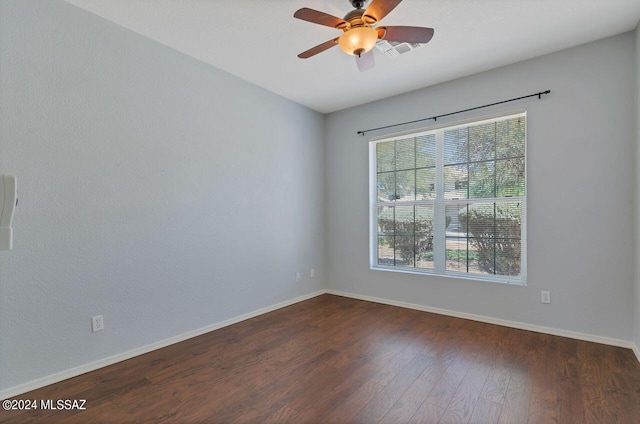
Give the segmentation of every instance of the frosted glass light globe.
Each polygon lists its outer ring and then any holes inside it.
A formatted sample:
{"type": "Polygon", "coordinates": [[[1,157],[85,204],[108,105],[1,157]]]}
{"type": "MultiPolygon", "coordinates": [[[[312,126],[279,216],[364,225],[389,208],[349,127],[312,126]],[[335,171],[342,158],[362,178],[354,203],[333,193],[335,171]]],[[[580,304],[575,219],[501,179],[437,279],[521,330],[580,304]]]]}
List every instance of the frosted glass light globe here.
{"type": "Polygon", "coordinates": [[[378,31],[370,27],[362,26],[364,27],[359,27],[353,28],[343,33],[339,38],[338,42],[342,50],[349,55],[360,55],[369,51],[375,46],[378,38],[378,31]]]}

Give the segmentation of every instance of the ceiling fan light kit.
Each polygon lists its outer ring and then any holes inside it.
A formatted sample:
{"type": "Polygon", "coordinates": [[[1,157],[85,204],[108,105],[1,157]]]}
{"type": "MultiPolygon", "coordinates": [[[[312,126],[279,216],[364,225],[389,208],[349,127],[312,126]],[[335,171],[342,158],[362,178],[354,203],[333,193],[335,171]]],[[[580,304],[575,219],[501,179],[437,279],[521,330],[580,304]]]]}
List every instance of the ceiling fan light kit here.
{"type": "Polygon", "coordinates": [[[375,45],[378,39],[378,33],[375,29],[365,26],[353,28],[344,32],[339,38],[338,41],[340,48],[347,54],[354,56],[359,56],[370,51],[375,45]]]}
{"type": "Polygon", "coordinates": [[[366,2],[362,0],[349,0],[355,9],[346,14],[343,19],[315,10],[307,8],[300,9],[293,14],[295,18],[318,24],[335,28],[343,31],[342,35],[312,48],[298,55],[299,58],[306,59],[337,45],[348,55],[356,56],[356,62],[361,72],[374,66],[373,48],[379,40],[402,43],[423,44],[429,42],[433,36],[434,32],[432,28],[397,26],[381,27],[375,28],[376,24],[396,7],[403,0],[373,0],[366,10],[362,10],[366,2]]]}

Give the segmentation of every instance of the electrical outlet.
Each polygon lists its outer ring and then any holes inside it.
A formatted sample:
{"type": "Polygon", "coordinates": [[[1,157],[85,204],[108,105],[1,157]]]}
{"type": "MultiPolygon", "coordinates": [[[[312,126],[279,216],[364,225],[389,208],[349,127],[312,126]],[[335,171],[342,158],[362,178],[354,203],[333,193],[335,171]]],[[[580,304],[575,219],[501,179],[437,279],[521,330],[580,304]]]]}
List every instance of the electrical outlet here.
{"type": "Polygon", "coordinates": [[[300,272],[297,272],[296,275],[296,281],[299,282],[301,281],[301,276],[300,272]]]}
{"type": "Polygon", "coordinates": [[[315,269],[311,269],[310,272],[310,278],[314,278],[315,276],[315,269]]]}
{"type": "Polygon", "coordinates": [[[551,303],[550,291],[541,291],[541,302],[544,303],[548,304],[551,303]]]}
{"type": "Polygon", "coordinates": [[[92,326],[92,332],[96,332],[104,330],[104,320],[103,315],[99,315],[91,318],[92,326]]]}

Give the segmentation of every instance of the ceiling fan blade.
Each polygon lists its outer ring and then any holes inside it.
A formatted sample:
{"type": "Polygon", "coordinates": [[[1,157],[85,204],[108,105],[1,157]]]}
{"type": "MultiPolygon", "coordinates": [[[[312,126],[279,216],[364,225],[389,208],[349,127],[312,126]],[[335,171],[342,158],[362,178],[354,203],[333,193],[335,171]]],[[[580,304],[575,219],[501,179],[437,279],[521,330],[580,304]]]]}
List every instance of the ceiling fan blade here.
{"type": "Polygon", "coordinates": [[[375,64],[373,50],[372,50],[359,56],[356,56],[356,62],[359,70],[362,72],[372,68],[375,64]]]}
{"type": "Polygon", "coordinates": [[[311,57],[328,49],[338,44],[338,38],[333,39],[323,43],[305,51],[305,52],[299,54],[298,57],[304,59],[311,57]]]}
{"type": "Polygon", "coordinates": [[[294,13],[294,17],[299,19],[318,24],[328,26],[334,28],[343,28],[347,26],[347,22],[342,19],[313,9],[307,8],[301,8],[294,13]]]}
{"type": "Polygon", "coordinates": [[[377,22],[381,20],[395,8],[402,0],[373,0],[372,2],[366,10],[363,15],[363,19],[364,19],[370,24],[377,22]],[[370,19],[365,19],[366,18],[371,18],[375,21],[370,23],[370,19]]]}
{"type": "Polygon", "coordinates": [[[432,38],[434,34],[434,29],[432,28],[401,26],[388,26],[386,27],[380,27],[376,28],[378,31],[379,39],[390,41],[414,43],[428,43],[432,38]]]}

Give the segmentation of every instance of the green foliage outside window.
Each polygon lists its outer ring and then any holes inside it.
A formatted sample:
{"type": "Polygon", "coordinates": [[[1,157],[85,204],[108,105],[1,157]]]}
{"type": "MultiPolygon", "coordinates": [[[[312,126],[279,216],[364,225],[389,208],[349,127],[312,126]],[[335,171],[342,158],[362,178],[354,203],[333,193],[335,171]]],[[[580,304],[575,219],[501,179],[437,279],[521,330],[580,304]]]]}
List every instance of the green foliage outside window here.
{"type": "Polygon", "coordinates": [[[433,250],[433,214],[431,208],[408,206],[388,207],[379,213],[378,220],[379,231],[383,234],[389,235],[387,243],[392,244],[388,247],[394,248],[397,256],[401,258],[405,265],[413,266],[415,261],[432,254],[433,250]]]}
{"type": "Polygon", "coordinates": [[[460,210],[458,216],[464,232],[468,234],[470,244],[477,251],[478,263],[481,270],[491,274],[515,276],[520,275],[521,269],[520,259],[521,255],[521,208],[519,203],[476,203],[460,210]]]}

